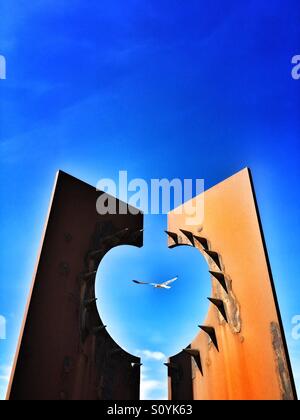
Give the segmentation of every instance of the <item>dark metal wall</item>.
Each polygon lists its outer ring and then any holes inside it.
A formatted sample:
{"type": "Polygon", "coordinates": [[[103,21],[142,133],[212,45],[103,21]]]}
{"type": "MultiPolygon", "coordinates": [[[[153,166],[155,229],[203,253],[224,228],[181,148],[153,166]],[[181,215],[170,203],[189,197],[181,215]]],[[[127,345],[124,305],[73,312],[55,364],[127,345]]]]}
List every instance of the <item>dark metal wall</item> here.
{"type": "Polygon", "coordinates": [[[187,400],[185,401],[193,400],[192,369],[192,360],[189,354],[182,352],[177,355],[172,357],[167,365],[168,369],[168,377],[169,395],[173,401],[187,400]]]}
{"type": "Polygon", "coordinates": [[[139,213],[134,215],[110,215],[100,216],[96,211],[96,201],[100,194],[92,187],[60,171],[57,178],[43,241],[18,347],[7,397],[11,400],[138,400],[140,391],[140,359],[125,352],[112,339],[107,332],[101,320],[96,306],[95,293],[96,272],[103,257],[113,247],[126,244],[141,247],[143,238],[143,215],[139,213]]]}

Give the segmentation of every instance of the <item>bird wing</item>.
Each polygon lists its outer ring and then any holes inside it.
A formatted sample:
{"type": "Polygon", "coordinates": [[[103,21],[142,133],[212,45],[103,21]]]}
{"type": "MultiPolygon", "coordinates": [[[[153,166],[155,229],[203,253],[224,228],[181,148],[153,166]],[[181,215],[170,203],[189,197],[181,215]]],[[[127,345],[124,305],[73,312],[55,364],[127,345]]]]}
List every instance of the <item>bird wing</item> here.
{"type": "Polygon", "coordinates": [[[163,283],[162,284],[162,285],[167,286],[174,282],[178,280],[178,276],[176,276],[176,277],[170,280],[163,283]]]}
{"type": "Polygon", "coordinates": [[[135,280],[133,280],[134,283],[142,285],[149,285],[149,283],[139,281],[135,280]]]}

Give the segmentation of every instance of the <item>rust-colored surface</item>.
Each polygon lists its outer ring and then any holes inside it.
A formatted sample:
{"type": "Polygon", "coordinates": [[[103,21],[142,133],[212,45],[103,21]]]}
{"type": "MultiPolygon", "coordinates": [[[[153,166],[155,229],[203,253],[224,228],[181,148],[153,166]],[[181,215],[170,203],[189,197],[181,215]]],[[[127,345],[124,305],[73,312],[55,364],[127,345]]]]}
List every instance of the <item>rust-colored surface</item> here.
{"type": "MultiPolygon", "coordinates": [[[[199,241],[195,241],[195,245],[207,260],[210,271],[224,275],[225,289],[221,276],[218,281],[215,275],[211,275],[212,283],[212,297],[224,303],[225,317],[221,314],[222,310],[212,303],[205,321],[202,325],[213,327],[217,340],[218,350],[208,334],[202,329],[190,347],[200,352],[203,374],[193,365],[191,380],[193,388],[193,400],[215,400],[219,399],[232,400],[244,399],[291,400],[296,398],[296,393],[269,263],[260,222],[250,171],[246,169],[205,192],[205,215],[203,225],[195,226],[188,226],[184,215],[170,213],[168,230],[177,233],[179,242],[191,245],[191,241],[178,229],[184,229],[209,241],[206,251],[199,241]]],[[[169,399],[178,399],[174,385],[170,386],[169,399]]],[[[172,358],[173,363],[182,364],[179,357],[172,358]]],[[[170,238],[170,246],[175,245],[170,238]]]]}
{"type": "Polygon", "coordinates": [[[104,255],[115,246],[124,244],[142,246],[143,215],[115,215],[99,216],[96,211],[96,201],[100,194],[96,189],[60,171],[57,177],[41,249],[25,316],[7,396],[11,400],[108,400],[112,399],[125,400],[139,400],[140,384],[140,359],[125,352],[111,338],[103,325],[98,313],[95,300],[95,283],[96,271],[104,255]]]}

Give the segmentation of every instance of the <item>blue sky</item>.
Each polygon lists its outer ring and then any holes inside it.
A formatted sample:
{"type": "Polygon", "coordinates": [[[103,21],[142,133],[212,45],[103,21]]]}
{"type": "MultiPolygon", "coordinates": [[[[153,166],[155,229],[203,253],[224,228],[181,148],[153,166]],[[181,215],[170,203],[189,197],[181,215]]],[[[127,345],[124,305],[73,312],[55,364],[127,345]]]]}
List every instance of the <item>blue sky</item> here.
{"type": "MultiPolygon", "coordinates": [[[[0,1],[0,53],[7,59],[7,81],[0,80],[0,169],[1,218],[0,314],[7,318],[7,340],[0,340],[0,395],[3,396],[27,296],[56,169],[62,169],[94,185],[103,177],[117,179],[119,170],[127,170],[130,178],[204,178],[207,188],[247,166],[252,168],[273,271],[296,378],[300,388],[300,341],[292,339],[292,317],[300,312],[298,249],[299,227],[299,181],[300,169],[299,134],[300,82],[291,78],[291,58],[300,52],[299,2],[295,0],[264,2],[255,0],[244,3],[239,1],[165,0],[117,0],[57,2],[52,0],[0,1]]],[[[160,370],[164,355],[179,346],[174,335],[169,347],[157,336],[153,343],[138,332],[146,323],[141,319],[129,335],[120,334],[121,345],[148,354],[144,375],[146,397],[163,397],[166,389],[161,382],[164,375],[160,370]],[[148,352],[162,352],[160,356],[148,352]]],[[[167,256],[156,252],[146,271],[137,273],[151,279],[161,273],[165,277],[180,269],[171,253],[169,265],[162,266],[167,256]]],[[[124,279],[124,293],[133,299],[137,293],[142,294],[141,305],[149,306],[158,299],[153,290],[128,288],[124,279]]],[[[171,306],[174,316],[180,303],[182,285],[179,281],[170,295],[159,295],[159,303],[171,306]]],[[[164,247],[165,239],[161,234],[165,221],[163,217],[148,216],[146,223],[164,247]]],[[[188,272],[189,263],[203,264],[197,257],[182,249],[180,259],[187,262],[181,279],[197,282],[188,272]]],[[[114,292],[99,281],[99,293],[106,293],[109,299],[118,299],[114,292]]],[[[168,319],[169,313],[158,310],[149,326],[157,329],[155,322],[162,315],[168,319]]],[[[109,326],[117,336],[121,328],[117,320],[109,326]]],[[[147,249],[144,255],[154,255],[145,231],[147,249]]],[[[117,250],[103,264],[103,271],[111,258],[121,258],[117,250]]],[[[172,332],[172,326],[161,328],[161,335],[172,332]]],[[[188,323],[194,328],[195,312],[188,323]]],[[[185,298],[193,305],[193,293],[185,298]]],[[[181,340],[190,340],[191,330],[181,340]]],[[[103,307],[103,317],[108,316],[103,307]]]]}

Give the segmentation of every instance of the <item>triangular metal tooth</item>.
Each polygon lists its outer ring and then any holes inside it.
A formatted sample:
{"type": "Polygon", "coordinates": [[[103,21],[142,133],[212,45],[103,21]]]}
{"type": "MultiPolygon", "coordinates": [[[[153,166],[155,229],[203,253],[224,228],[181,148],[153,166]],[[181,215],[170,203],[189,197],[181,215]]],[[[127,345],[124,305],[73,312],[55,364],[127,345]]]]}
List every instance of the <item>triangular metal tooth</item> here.
{"type": "Polygon", "coordinates": [[[111,350],[110,353],[111,355],[115,355],[121,353],[123,350],[120,348],[115,348],[111,350]]]}
{"type": "Polygon", "coordinates": [[[164,232],[173,240],[175,245],[171,246],[173,245],[170,246],[173,247],[179,245],[179,239],[177,234],[173,232],[167,231],[164,232]]]}
{"type": "Polygon", "coordinates": [[[199,350],[193,349],[191,349],[187,348],[189,349],[184,349],[183,351],[193,358],[198,367],[201,374],[203,377],[203,370],[202,366],[200,353],[199,350]]]}
{"type": "Polygon", "coordinates": [[[214,304],[222,315],[226,322],[228,323],[228,320],[225,308],[224,302],[221,300],[212,298],[208,298],[209,301],[214,304]]]}
{"type": "Polygon", "coordinates": [[[101,238],[101,243],[103,243],[111,240],[117,238],[123,238],[126,233],[127,235],[130,231],[131,230],[127,227],[122,229],[118,231],[117,231],[112,234],[108,235],[102,239],[101,238]]]}
{"type": "Polygon", "coordinates": [[[138,363],[134,362],[132,363],[131,364],[132,368],[140,367],[144,365],[142,363],[138,363]]]}
{"type": "Polygon", "coordinates": [[[97,302],[98,299],[96,298],[91,298],[93,299],[88,299],[84,301],[84,304],[86,307],[93,304],[97,302]]]}
{"type": "Polygon", "coordinates": [[[130,236],[130,240],[133,242],[138,241],[136,240],[142,239],[143,233],[144,233],[144,229],[140,229],[140,230],[133,232],[130,236]]]}
{"type": "Polygon", "coordinates": [[[212,259],[219,268],[221,270],[222,268],[221,267],[220,258],[218,253],[214,251],[204,249],[206,250],[204,250],[208,256],[212,259]]]}
{"type": "Polygon", "coordinates": [[[121,241],[125,238],[127,238],[130,234],[131,233],[129,228],[127,227],[122,229],[121,230],[116,232],[111,235],[109,235],[103,239],[102,243],[110,243],[111,240],[113,244],[114,243],[117,241],[121,241]]]}
{"type": "Polygon", "coordinates": [[[199,350],[188,348],[186,349],[183,350],[183,351],[193,357],[196,357],[200,355],[199,350]]]}
{"type": "Polygon", "coordinates": [[[164,363],[165,366],[169,368],[168,369],[174,370],[178,370],[178,365],[174,363],[168,362],[169,363],[164,363]]]}
{"type": "Polygon", "coordinates": [[[104,253],[107,248],[107,242],[112,241],[117,239],[121,240],[125,235],[126,234],[127,235],[129,231],[129,227],[125,228],[107,236],[102,238],[99,245],[99,248],[95,250],[90,251],[87,257],[91,259],[95,259],[99,256],[104,253]]]}
{"type": "Polygon", "coordinates": [[[227,294],[228,292],[228,290],[226,280],[224,274],[221,272],[209,271],[212,276],[218,281],[226,292],[227,294]]]}
{"type": "Polygon", "coordinates": [[[105,247],[102,247],[96,250],[90,251],[88,254],[88,258],[93,260],[94,259],[95,259],[105,253],[105,247]]]}
{"type": "Polygon", "coordinates": [[[192,232],[186,230],[180,229],[180,230],[183,234],[183,235],[187,237],[187,238],[190,242],[193,245],[191,246],[195,246],[194,236],[192,232]]]}
{"type": "Polygon", "coordinates": [[[105,325],[97,327],[96,326],[93,330],[93,334],[95,334],[95,335],[105,330],[106,330],[107,326],[105,325]]]}
{"type": "Polygon", "coordinates": [[[86,273],[82,275],[82,278],[85,280],[90,280],[95,279],[96,275],[97,275],[97,271],[91,271],[93,272],[86,273]]]}
{"type": "Polygon", "coordinates": [[[210,338],[214,345],[217,350],[218,352],[219,350],[218,344],[217,340],[216,333],[214,328],[209,326],[204,326],[200,325],[199,328],[203,330],[210,338]]]}
{"type": "Polygon", "coordinates": [[[208,244],[208,240],[205,238],[198,236],[194,235],[194,239],[200,243],[204,249],[204,250],[208,250],[209,246],[208,244]]]}

